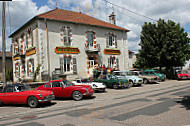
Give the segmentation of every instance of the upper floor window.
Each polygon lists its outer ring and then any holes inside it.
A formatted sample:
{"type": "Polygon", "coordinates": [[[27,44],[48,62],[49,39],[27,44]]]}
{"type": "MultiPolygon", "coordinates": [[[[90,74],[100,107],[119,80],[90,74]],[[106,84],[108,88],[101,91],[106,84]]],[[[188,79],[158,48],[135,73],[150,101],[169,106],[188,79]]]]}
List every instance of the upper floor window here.
{"type": "Polygon", "coordinates": [[[117,39],[115,35],[111,33],[109,33],[107,37],[107,48],[114,47],[112,48],[117,48],[117,39]]]}
{"type": "Polygon", "coordinates": [[[87,45],[89,46],[93,46],[94,40],[94,33],[92,32],[87,32],[87,45]]]}
{"type": "Polygon", "coordinates": [[[71,28],[69,27],[65,27],[62,29],[63,35],[63,39],[62,37],[64,45],[66,46],[70,46],[71,44],[71,28]]]}

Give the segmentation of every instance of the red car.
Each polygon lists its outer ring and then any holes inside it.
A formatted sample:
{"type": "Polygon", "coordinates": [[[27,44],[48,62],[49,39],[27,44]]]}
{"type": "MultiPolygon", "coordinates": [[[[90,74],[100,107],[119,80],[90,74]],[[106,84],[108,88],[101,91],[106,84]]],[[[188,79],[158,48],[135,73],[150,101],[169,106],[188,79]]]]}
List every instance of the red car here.
{"type": "Polygon", "coordinates": [[[0,92],[0,105],[5,104],[28,104],[29,107],[33,108],[37,107],[39,103],[47,103],[54,99],[54,96],[52,92],[50,91],[43,91],[31,90],[30,87],[27,86],[23,84],[11,84],[13,85],[8,85],[4,88],[3,92],[0,92]]]}
{"type": "Polygon", "coordinates": [[[190,79],[190,73],[187,71],[182,71],[181,73],[177,74],[179,80],[180,79],[190,79]]]}
{"type": "Polygon", "coordinates": [[[75,85],[70,82],[66,80],[51,80],[53,81],[49,81],[48,83],[41,86],[36,89],[37,90],[44,90],[53,91],[53,92],[56,98],[57,97],[68,97],[66,98],[70,97],[74,99],[75,100],[81,100],[83,97],[92,96],[94,92],[92,88],[91,89],[90,85],[75,85]]]}

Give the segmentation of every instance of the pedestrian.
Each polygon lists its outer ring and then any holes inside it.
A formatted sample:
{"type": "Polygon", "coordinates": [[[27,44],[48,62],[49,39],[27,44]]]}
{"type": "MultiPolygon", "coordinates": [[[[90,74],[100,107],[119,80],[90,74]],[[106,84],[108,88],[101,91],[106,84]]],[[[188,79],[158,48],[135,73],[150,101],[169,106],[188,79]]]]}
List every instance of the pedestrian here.
{"type": "Polygon", "coordinates": [[[97,67],[95,67],[93,71],[93,78],[95,78],[96,80],[98,73],[97,67]]]}

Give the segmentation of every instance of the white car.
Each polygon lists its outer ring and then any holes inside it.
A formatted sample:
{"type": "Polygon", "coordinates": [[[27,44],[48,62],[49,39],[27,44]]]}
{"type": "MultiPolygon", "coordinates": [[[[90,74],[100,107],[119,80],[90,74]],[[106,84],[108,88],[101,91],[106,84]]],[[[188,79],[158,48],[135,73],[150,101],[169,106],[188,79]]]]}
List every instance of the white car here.
{"type": "Polygon", "coordinates": [[[88,79],[77,79],[71,82],[75,85],[90,85],[93,90],[96,91],[100,91],[105,92],[106,85],[104,83],[98,82],[93,82],[88,79]]]}

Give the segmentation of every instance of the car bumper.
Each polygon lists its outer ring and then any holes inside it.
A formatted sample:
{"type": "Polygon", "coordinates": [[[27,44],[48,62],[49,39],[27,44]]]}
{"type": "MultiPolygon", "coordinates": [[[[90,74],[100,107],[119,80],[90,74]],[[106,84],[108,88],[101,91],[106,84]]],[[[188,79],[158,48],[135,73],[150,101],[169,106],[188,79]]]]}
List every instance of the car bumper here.
{"type": "Polygon", "coordinates": [[[40,102],[49,102],[53,100],[54,98],[55,100],[55,96],[53,95],[47,95],[49,96],[45,96],[44,99],[38,100],[40,102]]]}
{"type": "Polygon", "coordinates": [[[83,93],[83,96],[89,96],[93,95],[94,91],[90,91],[90,92],[83,93]]]}

